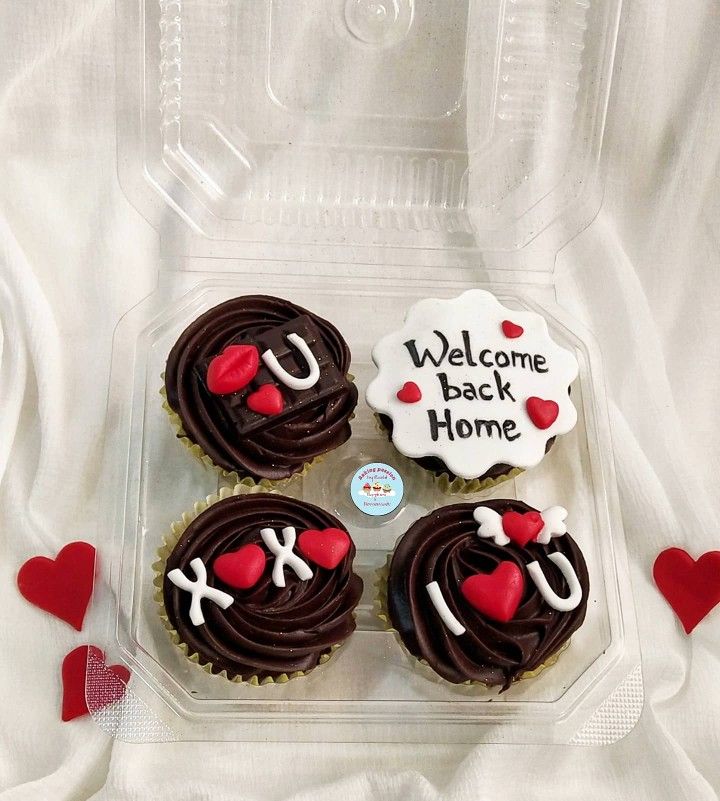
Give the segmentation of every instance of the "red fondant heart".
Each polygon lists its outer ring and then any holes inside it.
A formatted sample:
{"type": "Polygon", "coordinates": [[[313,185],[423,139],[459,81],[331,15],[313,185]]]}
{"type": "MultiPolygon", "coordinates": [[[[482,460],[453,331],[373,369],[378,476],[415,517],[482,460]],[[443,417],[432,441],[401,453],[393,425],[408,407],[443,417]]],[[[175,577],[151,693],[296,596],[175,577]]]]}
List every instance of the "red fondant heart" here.
{"type": "Polygon", "coordinates": [[[308,559],[323,568],[333,569],[341,562],[349,550],[351,542],[347,532],[337,528],[329,528],[322,530],[305,530],[298,536],[298,550],[308,559]]]}
{"type": "Polygon", "coordinates": [[[395,394],[401,402],[410,404],[420,401],[422,397],[422,393],[418,385],[413,382],[409,381],[404,383],[403,387],[395,394]]]}
{"type": "Polygon", "coordinates": [[[253,345],[230,345],[219,355],[212,359],[208,367],[206,382],[209,390],[214,394],[224,395],[236,392],[247,386],[257,373],[259,368],[259,356],[257,348],[253,345]]]}
{"type": "Polygon", "coordinates": [[[524,332],[524,328],[508,320],[502,321],[502,330],[505,336],[512,339],[520,337],[524,332]]]}
{"type": "Polygon", "coordinates": [[[489,574],[476,574],[464,580],[460,588],[463,595],[472,606],[487,617],[500,622],[507,622],[512,619],[520,603],[524,589],[524,580],[521,570],[514,562],[504,561],[499,563],[493,572],[489,574]]]}
{"type": "Polygon", "coordinates": [[[272,416],[281,413],[284,407],[284,401],[283,396],[278,387],[273,384],[264,384],[257,390],[249,395],[246,400],[248,408],[257,413],[267,416],[272,416]]]}
{"type": "Polygon", "coordinates": [[[236,551],[220,555],[213,563],[213,572],[219,579],[229,586],[240,589],[248,589],[255,585],[264,571],[266,563],[266,554],[259,545],[251,543],[243,546],[236,551]]]}
{"type": "Polygon", "coordinates": [[[87,696],[91,696],[93,709],[97,710],[123,698],[131,672],[123,665],[106,666],[104,652],[95,646],[84,645],[74,649],[64,657],[61,670],[63,690],[61,719],[66,722],[89,713],[87,696]],[[88,657],[94,660],[91,670],[91,678],[88,682],[88,657]]]}
{"type": "Polygon", "coordinates": [[[515,511],[504,512],[502,519],[503,532],[514,542],[523,548],[528,542],[536,537],[544,527],[544,523],[541,514],[535,511],[530,511],[522,514],[515,511]]]}
{"type": "Polygon", "coordinates": [[[54,560],[43,556],[34,557],[25,562],[20,569],[17,576],[17,583],[20,593],[31,603],[72,625],[76,630],[81,631],[85,615],[93,590],[96,554],[95,548],[88,543],[79,541],[71,543],[62,548],[54,560]]]}
{"type": "Polygon", "coordinates": [[[544,430],[548,428],[554,423],[558,416],[559,412],[559,406],[555,401],[542,399],[537,397],[529,397],[526,402],[526,410],[533,424],[539,429],[544,430]]]}
{"type": "Polygon", "coordinates": [[[653,577],[658,588],[680,620],[686,633],[690,634],[698,624],[720,601],[720,551],[711,551],[704,554],[696,561],[685,551],[679,548],[669,548],[659,554],[653,566],[653,577]]]}

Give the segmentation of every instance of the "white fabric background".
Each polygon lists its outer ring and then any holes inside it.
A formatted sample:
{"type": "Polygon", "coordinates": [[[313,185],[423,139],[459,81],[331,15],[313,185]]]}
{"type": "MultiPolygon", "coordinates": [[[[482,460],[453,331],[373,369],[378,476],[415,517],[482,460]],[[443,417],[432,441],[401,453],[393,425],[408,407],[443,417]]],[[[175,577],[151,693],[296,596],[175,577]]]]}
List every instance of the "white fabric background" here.
{"type": "Polygon", "coordinates": [[[59,660],[83,637],[27,605],[13,584],[18,565],[35,553],[52,553],[72,538],[95,539],[92,504],[97,488],[97,459],[104,439],[104,409],[112,329],[118,316],[153,289],[157,260],[157,237],[120,193],[115,174],[113,0],[4,0],[0,5],[0,407],[0,691],[3,726],[0,730],[0,799],[174,799],[293,799],[505,801],[536,799],[710,799],[718,796],[720,609],[686,639],[649,580],[655,553],[671,544],[685,545],[694,555],[718,546],[720,428],[717,424],[720,224],[720,107],[720,11],[715,0],[626,0],[606,145],[608,179],[604,209],[592,226],[561,253],[558,265],[559,301],[593,330],[601,344],[608,382],[617,467],[643,650],[646,702],[640,722],[627,739],[605,748],[485,747],[194,744],[132,745],[111,742],[89,719],[59,723],[59,660]]]}

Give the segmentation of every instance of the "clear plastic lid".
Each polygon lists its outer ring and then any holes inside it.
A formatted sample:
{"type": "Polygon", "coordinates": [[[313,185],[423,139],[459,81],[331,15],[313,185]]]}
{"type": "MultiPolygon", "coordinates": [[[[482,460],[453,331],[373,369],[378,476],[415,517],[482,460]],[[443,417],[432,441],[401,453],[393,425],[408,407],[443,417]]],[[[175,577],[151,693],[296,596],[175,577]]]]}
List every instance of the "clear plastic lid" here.
{"type": "Polygon", "coordinates": [[[620,0],[222,0],[128,0],[120,3],[119,129],[120,175],[129,197],[165,235],[166,250],[214,254],[207,240],[380,246],[451,251],[519,251],[539,239],[550,254],[579,231],[598,209],[596,177],[620,0]],[[179,231],[206,242],[199,250],[179,237],[179,231]]]}

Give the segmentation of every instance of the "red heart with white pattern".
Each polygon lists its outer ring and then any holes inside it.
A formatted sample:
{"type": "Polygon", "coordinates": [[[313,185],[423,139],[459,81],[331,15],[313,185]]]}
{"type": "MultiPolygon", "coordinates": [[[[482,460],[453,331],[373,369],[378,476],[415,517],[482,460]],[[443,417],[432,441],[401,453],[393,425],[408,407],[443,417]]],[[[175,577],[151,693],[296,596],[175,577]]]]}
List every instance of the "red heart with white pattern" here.
{"type": "Polygon", "coordinates": [[[340,563],[347,553],[350,547],[351,541],[347,532],[337,528],[329,528],[322,530],[305,530],[298,536],[298,549],[306,558],[318,565],[327,569],[333,569],[340,563]]]}
{"type": "Polygon", "coordinates": [[[250,383],[257,373],[259,368],[259,356],[257,348],[252,345],[230,345],[219,355],[213,358],[208,367],[206,381],[208,389],[214,394],[222,395],[234,393],[242,389],[250,383]]]}
{"type": "Polygon", "coordinates": [[[105,665],[105,653],[95,646],[83,645],[71,651],[63,660],[61,672],[63,688],[61,719],[65,722],[90,713],[87,702],[88,686],[91,690],[93,709],[97,711],[122,698],[130,677],[130,671],[123,665],[105,665]],[[91,669],[91,678],[88,682],[88,659],[94,660],[91,669]]]}
{"type": "Polygon", "coordinates": [[[239,589],[249,589],[255,585],[263,573],[266,565],[266,554],[258,544],[251,543],[243,546],[236,551],[223,554],[214,560],[213,567],[213,572],[222,582],[231,587],[239,589]]]}
{"type": "Polygon", "coordinates": [[[544,522],[540,513],[536,511],[532,511],[521,513],[514,511],[504,512],[502,519],[503,532],[514,542],[524,548],[526,544],[537,536],[544,527],[544,522]]]}
{"type": "Polygon", "coordinates": [[[548,428],[554,423],[558,416],[559,412],[559,406],[555,401],[542,399],[538,397],[529,397],[526,402],[526,410],[533,424],[539,429],[544,430],[548,428]]]}
{"type": "Polygon", "coordinates": [[[247,407],[256,413],[268,416],[273,416],[282,412],[284,407],[284,399],[282,394],[278,387],[273,384],[264,384],[257,390],[249,395],[246,400],[247,407]]]}
{"type": "Polygon", "coordinates": [[[462,594],[473,607],[490,619],[501,622],[507,622],[512,619],[521,601],[524,589],[524,582],[523,575],[520,569],[514,562],[504,561],[499,563],[493,572],[489,574],[477,574],[469,577],[462,582],[460,589],[462,594]]]}

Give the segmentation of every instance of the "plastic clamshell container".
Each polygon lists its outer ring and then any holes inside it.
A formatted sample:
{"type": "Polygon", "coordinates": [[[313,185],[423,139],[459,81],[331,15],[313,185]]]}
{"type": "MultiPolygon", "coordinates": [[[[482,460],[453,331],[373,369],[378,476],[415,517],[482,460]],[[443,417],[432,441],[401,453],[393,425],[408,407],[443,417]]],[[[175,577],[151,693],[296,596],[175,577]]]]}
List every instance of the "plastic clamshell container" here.
{"type": "Polygon", "coordinates": [[[114,435],[107,448],[107,540],[100,543],[102,573],[91,610],[92,639],[105,649],[107,663],[124,662],[133,674],[119,701],[114,675],[97,659],[88,662],[87,699],[94,718],[107,731],[126,740],[247,740],[610,743],[627,734],[641,713],[643,695],[638,642],[615,481],[601,365],[593,339],[554,302],[553,255],[597,211],[598,161],[619,4],[589,0],[388,0],[118,0],[119,174],[128,196],[160,231],[163,256],[158,289],[120,321],[115,337],[109,410],[114,435]],[[581,371],[572,391],[579,418],[575,431],[560,438],[541,465],[478,497],[517,497],[537,506],[559,503],[570,509],[569,527],[589,562],[590,594],[586,620],[554,666],[504,692],[454,686],[419,671],[374,613],[376,572],[409,524],[432,509],[458,500],[442,494],[423,471],[403,461],[380,433],[362,396],[375,370],[369,355],[377,339],[400,326],[408,308],[421,297],[452,297],[476,285],[492,290],[509,308],[531,308],[546,317],[553,339],[576,353],[581,371]],[[228,297],[255,292],[276,294],[332,320],[348,342],[360,396],[351,439],[283,492],[334,511],[346,524],[357,546],[356,568],[366,583],[354,633],[325,666],[287,684],[253,687],[206,674],[172,643],[158,614],[152,565],[170,524],[224,484],[178,445],[159,396],[166,357],[177,336],[195,317],[228,297]],[[397,465],[405,482],[405,502],[390,519],[365,517],[353,507],[347,485],[356,467],[375,460],[397,465]]]}

